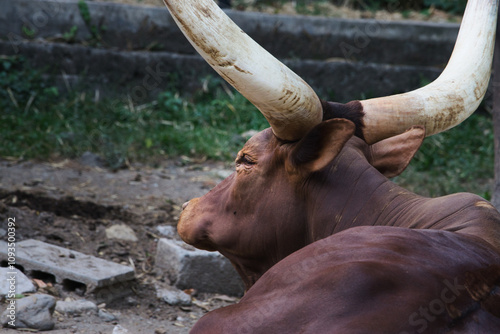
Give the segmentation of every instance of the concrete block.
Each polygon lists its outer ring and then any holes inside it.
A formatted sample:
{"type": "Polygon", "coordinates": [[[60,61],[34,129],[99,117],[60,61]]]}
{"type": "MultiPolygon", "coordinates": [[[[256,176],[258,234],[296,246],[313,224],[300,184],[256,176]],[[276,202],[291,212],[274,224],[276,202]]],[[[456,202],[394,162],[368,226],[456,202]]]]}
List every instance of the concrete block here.
{"type": "Polygon", "coordinates": [[[229,260],[217,252],[210,252],[196,249],[180,241],[162,238],[158,242],[155,266],[159,269],[170,279],[171,284],[180,289],[194,288],[200,292],[208,292],[239,296],[243,294],[244,290],[243,284],[239,276],[229,260]]]}
{"type": "MultiPolygon", "coordinates": [[[[82,290],[87,294],[93,292],[105,290],[102,300],[109,300],[112,295],[123,291],[124,284],[136,277],[132,268],[92,256],[35,240],[31,239],[16,243],[16,265],[23,267],[25,272],[31,272],[31,276],[36,276],[36,274],[53,275],[55,282],[67,287],[72,286],[82,290]],[[121,288],[114,288],[117,284],[121,284],[121,288]]],[[[7,261],[7,243],[0,241],[0,261],[7,261]]]]}

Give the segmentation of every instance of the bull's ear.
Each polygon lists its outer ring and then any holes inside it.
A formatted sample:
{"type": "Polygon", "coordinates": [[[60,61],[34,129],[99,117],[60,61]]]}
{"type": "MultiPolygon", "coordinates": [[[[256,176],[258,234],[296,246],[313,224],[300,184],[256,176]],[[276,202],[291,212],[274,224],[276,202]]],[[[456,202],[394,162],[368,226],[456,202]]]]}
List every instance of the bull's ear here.
{"type": "Polygon", "coordinates": [[[355,129],[354,123],[345,119],[333,119],[322,122],[309,131],[306,136],[299,141],[291,152],[289,158],[290,165],[294,171],[309,172],[314,172],[320,170],[331,162],[338,154],[342,149],[346,142],[353,136],[355,129]]]}
{"type": "Polygon", "coordinates": [[[397,176],[404,171],[420,147],[425,137],[425,129],[422,127],[416,126],[411,128],[402,134],[380,141],[370,146],[370,155],[368,158],[369,162],[378,170],[388,178],[397,176]]]}

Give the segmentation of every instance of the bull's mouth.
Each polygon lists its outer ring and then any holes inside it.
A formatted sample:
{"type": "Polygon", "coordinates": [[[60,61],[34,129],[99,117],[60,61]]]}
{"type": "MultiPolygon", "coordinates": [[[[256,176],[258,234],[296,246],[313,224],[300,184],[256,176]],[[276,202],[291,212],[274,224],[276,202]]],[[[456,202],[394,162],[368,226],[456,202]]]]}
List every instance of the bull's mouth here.
{"type": "Polygon", "coordinates": [[[199,198],[196,198],[183,205],[183,211],[181,214],[177,227],[178,234],[184,242],[197,248],[209,251],[213,251],[217,250],[210,238],[208,232],[211,222],[206,220],[199,219],[195,212],[195,208],[199,198]]]}

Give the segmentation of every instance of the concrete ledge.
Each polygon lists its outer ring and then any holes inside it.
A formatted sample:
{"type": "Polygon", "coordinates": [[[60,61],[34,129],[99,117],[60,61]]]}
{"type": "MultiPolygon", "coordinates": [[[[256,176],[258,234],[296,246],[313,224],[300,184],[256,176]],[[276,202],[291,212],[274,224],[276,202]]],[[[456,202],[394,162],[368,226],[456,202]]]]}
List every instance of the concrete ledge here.
{"type": "MultiPolygon", "coordinates": [[[[197,54],[181,33],[164,7],[131,6],[113,3],[87,1],[92,25],[99,28],[99,47],[90,47],[89,40],[92,35],[79,10],[77,0],[0,0],[0,55],[23,55],[37,69],[48,69],[62,93],[69,86],[73,89],[99,91],[99,96],[119,96],[140,105],[156,97],[158,93],[172,87],[172,80],[178,85],[173,88],[181,92],[192,92],[202,86],[201,80],[209,75],[218,76],[197,54]],[[76,26],[76,32],[71,44],[65,43],[63,35],[76,26]],[[34,33],[28,41],[25,33],[27,28],[34,33]]],[[[299,16],[271,15],[249,12],[227,11],[228,15],[247,33],[301,76],[312,86],[321,98],[343,102],[364,98],[383,96],[413,90],[438,76],[450,56],[460,25],[404,21],[390,22],[371,20],[354,20],[299,16]]]]}
{"type": "Polygon", "coordinates": [[[172,285],[180,289],[196,288],[200,292],[222,293],[221,294],[241,296],[244,291],[243,283],[230,262],[218,252],[210,252],[196,249],[180,241],[162,238],[158,241],[155,267],[163,272],[169,279],[172,285]]]}
{"type": "MultiPolygon", "coordinates": [[[[243,30],[267,50],[280,59],[289,58],[324,60],[332,58],[354,59],[367,62],[429,66],[441,66],[446,64],[453,48],[458,31],[459,24],[451,24],[402,21],[353,20],[306,16],[271,15],[260,13],[227,10],[226,12],[243,30]]],[[[103,28],[98,30],[102,47],[126,50],[151,50],[173,52],[183,54],[195,54],[194,50],[177,27],[165,7],[134,6],[111,3],[87,1],[92,25],[103,28]]],[[[76,0],[0,0],[0,37],[14,43],[26,38],[22,27],[28,28],[35,33],[29,38],[59,39],[73,28],[77,28],[73,41],[80,42],[87,40],[91,37],[91,33],[81,16],[76,0]]]]}
{"type": "MultiPolygon", "coordinates": [[[[62,92],[66,90],[68,82],[72,88],[100,90],[101,95],[129,95],[135,103],[143,103],[165,90],[171,82],[176,82],[181,92],[189,92],[201,87],[202,79],[210,75],[218,76],[202,58],[196,55],[183,55],[165,52],[143,52],[139,51],[125,52],[56,43],[38,43],[22,42],[17,46],[18,52],[14,52],[10,43],[0,41],[0,54],[9,55],[21,55],[28,59],[34,68],[45,68],[49,65],[57,80],[62,92]]],[[[412,90],[420,87],[423,81],[436,79],[442,70],[436,68],[368,63],[359,63],[343,61],[285,60],[283,62],[309,83],[322,98],[343,102],[362,98],[361,93],[374,97],[412,90]]]]}

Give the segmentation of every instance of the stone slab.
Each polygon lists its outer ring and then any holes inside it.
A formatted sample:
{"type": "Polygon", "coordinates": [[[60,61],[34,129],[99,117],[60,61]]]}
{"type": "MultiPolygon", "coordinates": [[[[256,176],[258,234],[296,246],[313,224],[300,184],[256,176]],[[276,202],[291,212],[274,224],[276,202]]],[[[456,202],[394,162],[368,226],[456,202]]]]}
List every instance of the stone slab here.
{"type": "Polygon", "coordinates": [[[161,238],[158,242],[155,265],[157,269],[160,269],[169,279],[172,285],[180,289],[196,288],[197,291],[202,292],[218,293],[236,296],[241,296],[244,291],[244,286],[239,276],[229,260],[217,252],[210,252],[196,249],[180,241],[161,238]]]}
{"type": "MultiPolygon", "coordinates": [[[[91,292],[99,288],[103,288],[115,285],[118,283],[132,280],[135,276],[134,271],[132,268],[92,256],[32,239],[29,239],[16,243],[16,265],[24,266],[25,272],[34,271],[38,271],[54,275],[56,282],[63,284],[65,280],[69,280],[80,283],[85,284],[87,293],[91,292]]],[[[6,261],[6,255],[7,243],[0,241],[0,261],[6,261]]]]}

